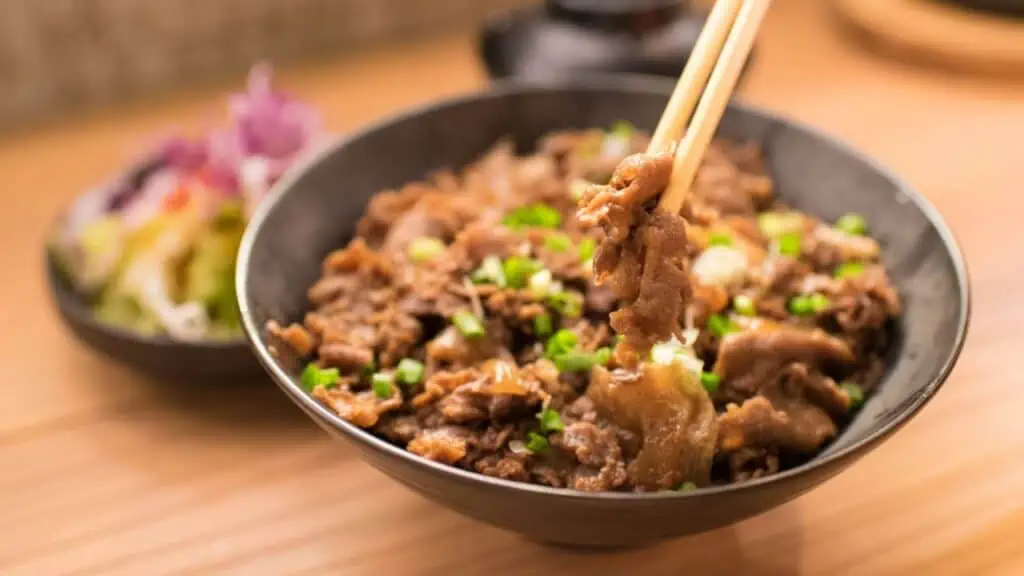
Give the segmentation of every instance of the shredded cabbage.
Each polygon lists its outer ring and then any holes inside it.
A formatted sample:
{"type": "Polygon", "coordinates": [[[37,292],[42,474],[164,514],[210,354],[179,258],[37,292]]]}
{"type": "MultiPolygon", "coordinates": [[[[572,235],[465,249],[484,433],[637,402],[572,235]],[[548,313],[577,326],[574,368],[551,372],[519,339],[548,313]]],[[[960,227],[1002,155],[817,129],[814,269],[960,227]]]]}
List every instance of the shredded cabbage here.
{"type": "Polygon", "coordinates": [[[135,171],[88,193],[73,204],[51,244],[52,253],[78,291],[91,297],[98,319],[137,331],[165,333],[174,338],[191,340],[237,334],[240,329],[239,314],[234,295],[234,262],[249,215],[286,168],[315,144],[321,132],[319,115],[309,106],[271,87],[271,68],[263,65],[251,70],[246,91],[229,97],[227,124],[197,138],[174,136],[163,140],[138,161],[135,171]]]}

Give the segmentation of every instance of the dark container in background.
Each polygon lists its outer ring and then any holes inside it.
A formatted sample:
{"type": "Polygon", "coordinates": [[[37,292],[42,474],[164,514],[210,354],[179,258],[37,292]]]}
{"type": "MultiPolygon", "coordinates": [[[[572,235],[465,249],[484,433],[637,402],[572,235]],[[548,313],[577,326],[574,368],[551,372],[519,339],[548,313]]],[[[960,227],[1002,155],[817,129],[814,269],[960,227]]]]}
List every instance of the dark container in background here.
{"type": "Polygon", "coordinates": [[[706,17],[706,12],[689,8],[686,0],[545,0],[543,5],[510,12],[494,18],[486,23],[479,36],[479,51],[491,79],[518,77],[533,80],[554,80],[565,76],[592,73],[628,73],[678,77],[690,56],[706,17]]]}

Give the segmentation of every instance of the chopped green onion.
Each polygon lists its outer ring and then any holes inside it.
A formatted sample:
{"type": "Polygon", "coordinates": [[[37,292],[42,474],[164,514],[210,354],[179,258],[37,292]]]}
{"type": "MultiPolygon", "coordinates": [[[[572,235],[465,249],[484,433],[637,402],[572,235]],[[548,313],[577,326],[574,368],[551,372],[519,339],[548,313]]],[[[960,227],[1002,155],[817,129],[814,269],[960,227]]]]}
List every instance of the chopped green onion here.
{"type": "Polygon", "coordinates": [[[531,276],[541,270],[542,266],[539,262],[520,256],[512,256],[505,260],[502,266],[503,270],[503,274],[507,286],[518,289],[526,286],[531,276]]]}
{"type": "Polygon", "coordinates": [[[321,386],[328,388],[337,384],[340,379],[340,371],[336,368],[322,368],[311,362],[306,366],[301,375],[301,381],[304,387],[309,391],[321,386]]]}
{"type": "Polygon", "coordinates": [[[615,338],[616,344],[619,344],[625,341],[625,336],[622,334],[616,334],[615,338]]]}
{"type": "Polygon", "coordinates": [[[564,291],[551,294],[547,300],[548,305],[563,316],[569,318],[576,318],[582,315],[583,301],[583,297],[575,292],[564,291]]]}
{"type": "Polygon", "coordinates": [[[627,121],[621,120],[617,120],[610,126],[609,134],[622,138],[631,138],[636,129],[632,124],[627,121]]]}
{"type": "Polygon", "coordinates": [[[363,377],[371,377],[374,372],[375,372],[377,368],[376,361],[373,359],[371,359],[370,362],[363,367],[362,374],[363,377]]]}
{"type": "Polygon", "coordinates": [[[713,314],[708,318],[707,326],[710,331],[717,336],[722,337],[729,333],[737,330],[739,328],[727,317],[720,314],[713,314]]]}
{"type": "Polygon", "coordinates": [[[547,450],[550,446],[548,439],[542,435],[535,432],[528,432],[527,437],[526,448],[533,453],[539,453],[547,450]]]}
{"type": "Polygon", "coordinates": [[[798,212],[765,212],[758,215],[757,219],[759,228],[764,235],[774,239],[786,234],[793,233],[801,233],[805,229],[806,223],[804,215],[798,212]]]}
{"type": "Polygon", "coordinates": [[[578,253],[581,262],[586,262],[592,259],[596,250],[596,241],[592,238],[583,238],[578,245],[578,253]]]}
{"type": "Polygon", "coordinates": [[[737,295],[733,300],[733,309],[739,314],[745,316],[756,316],[756,303],[750,296],[744,295],[737,295]]]}
{"type": "Polygon", "coordinates": [[[481,338],[485,333],[484,328],[480,320],[476,316],[469,312],[465,311],[459,311],[453,315],[452,322],[463,336],[469,339],[481,338]]]}
{"type": "Polygon", "coordinates": [[[548,295],[552,290],[554,283],[552,272],[546,268],[530,276],[528,284],[531,291],[538,297],[542,298],[548,295]]]}
{"type": "Polygon", "coordinates": [[[578,338],[576,334],[570,330],[564,329],[560,329],[546,341],[546,355],[550,360],[570,351],[576,347],[578,342],[578,338]]]}
{"type": "Polygon", "coordinates": [[[733,239],[729,234],[721,232],[713,232],[709,235],[708,242],[708,246],[733,246],[733,239]]]}
{"type": "Polygon", "coordinates": [[[505,287],[507,284],[502,263],[500,259],[496,256],[486,256],[482,262],[481,267],[474,271],[471,276],[472,282],[478,284],[494,284],[500,287],[505,287]]]}
{"type": "Polygon", "coordinates": [[[548,205],[542,204],[533,204],[515,209],[502,220],[503,224],[508,227],[514,229],[519,229],[529,227],[533,227],[555,229],[561,225],[562,217],[558,211],[548,205]]]}
{"type": "Polygon", "coordinates": [[[713,372],[701,372],[700,379],[701,383],[709,393],[713,393],[718,389],[721,379],[721,377],[713,372]]]}
{"type": "Polygon", "coordinates": [[[677,490],[681,492],[690,492],[698,490],[697,485],[692,482],[688,481],[682,483],[677,490]]]}
{"type": "Polygon", "coordinates": [[[836,267],[833,273],[834,277],[839,279],[848,278],[852,278],[860,276],[864,271],[865,267],[863,263],[857,262],[845,262],[836,267]]]}
{"type": "Polygon", "coordinates": [[[651,351],[651,361],[657,364],[664,365],[669,365],[674,362],[678,354],[682,353],[682,347],[677,341],[671,340],[666,342],[659,342],[652,346],[651,351]]]}
{"type": "Polygon", "coordinates": [[[577,178],[571,181],[569,186],[570,196],[574,201],[579,202],[585,193],[588,187],[592,185],[589,181],[577,178]]]}
{"type": "Polygon", "coordinates": [[[867,231],[868,226],[865,218],[859,214],[855,213],[847,213],[840,217],[836,222],[834,227],[839,230],[851,235],[864,235],[867,231]]]}
{"type": "Polygon", "coordinates": [[[801,254],[802,250],[802,239],[800,235],[796,233],[787,233],[780,235],[777,239],[777,249],[779,254],[797,259],[801,254]]]}
{"type": "Polygon", "coordinates": [[[540,422],[540,429],[542,433],[547,434],[554,432],[558,432],[563,430],[565,426],[558,412],[550,408],[546,408],[537,414],[537,418],[540,422]]]}
{"type": "Polygon", "coordinates": [[[588,372],[597,362],[596,354],[574,351],[569,351],[555,357],[555,362],[556,366],[560,372],[588,372]]]}
{"type": "Polygon", "coordinates": [[[437,238],[429,237],[420,237],[412,240],[408,247],[408,256],[415,262],[423,262],[430,261],[444,252],[446,248],[445,244],[437,238]]]}
{"type": "Polygon", "coordinates": [[[421,362],[412,358],[404,358],[397,364],[396,371],[397,380],[402,384],[413,386],[420,383],[423,379],[425,367],[421,362]]]}
{"type": "Polygon", "coordinates": [[[607,366],[610,362],[613,354],[611,348],[607,347],[602,347],[597,350],[595,355],[597,363],[603,366],[607,366]]]}
{"type": "Polygon", "coordinates": [[[831,306],[831,302],[829,298],[823,294],[817,293],[810,295],[809,299],[812,311],[816,313],[822,312],[826,310],[831,306]]]}
{"type": "Polygon", "coordinates": [[[799,295],[793,297],[788,304],[788,308],[791,313],[798,316],[807,316],[814,313],[814,309],[809,296],[803,295],[799,295]]]}
{"type": "Polygon", "coordinates": [[[847,395],[850,399],[850,408],[853,409],[859,408],[864,402],[864,393],[862,388],[858,384],[851,382],[844,382],[839,386],[847,395]]]}
{"type": "Polygon", "coordinates": [[[572,247],[572,241],[570,237],[561,233],[553,233],[546,236],[544,241],[545,247],[554,252],[564,252],[568,250],[572,247]]]}
{"type": "Polygon", "coordinates": [[[533,320],[533,327],[535,336],[542,337],[546,337],[551,334],[553,327],[553,322],[551,316],[546,313],[536,316],[533,320]]]}
{"type": "Polygon", "coordinates": [[[385,398],[390,398],[393,394],[393,386],[392,388],[393,375],[381,372],[378,372],[373,374],[371,381],[372,389],[377,397],[384,399],[385,398]]]}

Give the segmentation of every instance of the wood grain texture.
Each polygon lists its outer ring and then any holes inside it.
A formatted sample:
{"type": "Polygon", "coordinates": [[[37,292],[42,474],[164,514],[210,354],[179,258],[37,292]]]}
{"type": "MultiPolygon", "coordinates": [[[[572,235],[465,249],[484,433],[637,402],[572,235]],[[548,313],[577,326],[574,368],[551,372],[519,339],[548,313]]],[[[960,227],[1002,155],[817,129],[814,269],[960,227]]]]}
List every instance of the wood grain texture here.
{"type": "MultiPolygon", "coordinates": [[[[542,548],[425,502],[358,460],[352,449],[328,439],[267,382],[231,387],[162,386],[134,376],[79,347],[59,326],[44,292],[41,247],[47,225],[70,196],[117,168],[140,136],[178,123],[195,128],[220,109],[221,95],[212,92],[179,97],[0,141],[0,263],[6,274],[0,286],[4,327],[0,337],[0,573],[6,575],[93,574],[604,574],[757,574],[761,575],[1024,574],[1024,380],[1019,363],[1024,351],[1024,258],[1022,135],[1024,131],[1024,84],[1008,80],[965,78],[912,67],[863,52],[830,25],[826,8],[815,0],[777,0],[765,26],[758,61],[743,90],[746,101],[788,114],[842,136],[887,163],[936,203],[964,244],[974,288],[974,320],[962,359],[944,390],[908,427],[842,475],[787,506],[729,528],[643,550],[596,556],[542,548]]],[[[330,127],[344,131],[416,102],[482,87],[485,83],[468,34],[359,54],[284,73],[283,82],[324,109],[330,127]]]]}
{"type": "Polygon", "coordinates": [[[875,44],[896,54],[946,67],[981,73],[1024,75],[1024,20],[988,14],[934,0],[831,0],[838,15],[846,22],[875,44]]]}

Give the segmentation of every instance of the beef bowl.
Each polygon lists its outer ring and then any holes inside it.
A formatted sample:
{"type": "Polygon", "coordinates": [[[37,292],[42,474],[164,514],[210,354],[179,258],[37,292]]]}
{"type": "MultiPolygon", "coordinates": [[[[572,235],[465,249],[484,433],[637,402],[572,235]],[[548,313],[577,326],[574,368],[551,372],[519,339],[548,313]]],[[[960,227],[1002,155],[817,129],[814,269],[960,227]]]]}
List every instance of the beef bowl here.
{"type": "MultiPolygon", "coordinates": [[[[589,179],[608,178],[611,168],[592,161],[643,148],[642,132],[653,130],[672,88],[671,82],[641,78],[589,79],[553,84],[499,84],[493,89],[398,115],[345,138],[286,174],[249,223],[239,255],[236,286],[246,334],[264,367],[286,394],[327,432],[354,445],[367,462],[429,499],[471,517],[545,543],[594,547],[637,546],[724,526],[782,505],[840,472],[899,429],[933,397],[953,368],[966,334],[969,315],[968,279],[960,251],[941,217],[925,199],[867,157],[805,126],[736,104],[729,109],[718,131],[722,140],[747,144],[717,148],[704,163],[719,162],[694,189],[691,218],[712,228],[701,255],[731,244],[715,223],[730,224],[762,263],[739,272],[755,279],[784,261],[815,294],[792,293],[772,305],[768,286],[724,294],[714,318],[698,311],[681,321],[695,337],[649,358],[643,366],[677,366],[695,376],[682,387],[661,386],[662,406],[678,395],[701,407],[686,414],[693,451],[675,450],[671,463],[656,452],[655,426],[631,425],[601,411],[595,381],[607,398],[625,369],[606,321],[612,304],[596,296],[586,230],[575,228],[572,171],[590,171],[589,179]],[[737,376],[735,358],[724,369],[726,341],[753,355],[770,348],[789,359],[777,389],[737,376]],[[531,187],[549,203],[521,203],[522,184],[489,171],[539,147],[548,151],[517,164],[517,178],[544,173],[561,185],[531,187]],[[772,334],[816,335],[787,352],[729,337],[772,326],[772,334]],[[781,210],[799,216],[801,240],[766,239],[781,210]],[[838,237],[869,251],[857,263],[834,260],[844,249],[821,250],[838,237]],[[819,368],[812,348],[840,363],[863,357],[863,367],[819,368]],[[731,178],[749,194],[739,202],[715,186],[719,178],[731,178]],[[764,427],[728,428],[757,409],[767,414],[764,427]],[[449,206],[427,220],[407,217],[409,206],[449,206]],[[439,271],[452,275],[431,295],[423,291],[439,271]],[[840,332],[851,324],[877,328],[857,336],[840,332]],[[558,147],[569,141],[587,147],[584,157],[558,147]],[[591,143],[588,129],[616,126],[591,143]],[[388,253],[411,228],[417,237],[388,253]],[[489,201],[505,212],[488,221],[489,201]],[[402,294],[416,297],[389,303],[403,281],[402,294]],[[403,184],[428,179],[428,191],[403,184]],[[882,283],[866,286],[869,268],[882,283]],[[477,245],[496,252],[468,256],[477,245]],[[826,272],[811,270],[830,258],[826,272]]],[[[619,402],[643,419],[649,396],[619,402]]]]}

